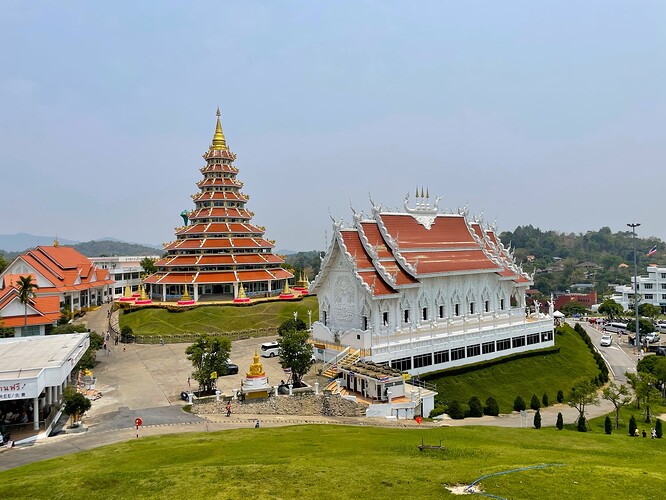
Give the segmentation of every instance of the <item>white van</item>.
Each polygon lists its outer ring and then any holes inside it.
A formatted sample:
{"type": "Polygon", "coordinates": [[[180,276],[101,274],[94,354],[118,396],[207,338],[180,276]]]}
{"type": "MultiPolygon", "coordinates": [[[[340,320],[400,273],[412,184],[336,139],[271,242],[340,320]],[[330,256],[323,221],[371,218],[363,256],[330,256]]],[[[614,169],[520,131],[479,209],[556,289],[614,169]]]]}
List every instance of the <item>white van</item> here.
{"type": "Polygon", "coordinates": [[[277,341],[270,342],[261,344],[260,353],[262,357],[274,357],[279,355],[279,345],[277,341]]]}
{"type": "Polygon", "coordinates": [[[662,333],[666,333],[666,324],[664,323],[657,323],[654,327],[655,331],[662,333]]]}
{"type": "Polygon", "coordinates": [[[625,333],[628,325],[626,323],[612,322],[608,322],[610,323],[606,323],[603,327],[603,331],[605,331],[617,333],[625,333]]]}

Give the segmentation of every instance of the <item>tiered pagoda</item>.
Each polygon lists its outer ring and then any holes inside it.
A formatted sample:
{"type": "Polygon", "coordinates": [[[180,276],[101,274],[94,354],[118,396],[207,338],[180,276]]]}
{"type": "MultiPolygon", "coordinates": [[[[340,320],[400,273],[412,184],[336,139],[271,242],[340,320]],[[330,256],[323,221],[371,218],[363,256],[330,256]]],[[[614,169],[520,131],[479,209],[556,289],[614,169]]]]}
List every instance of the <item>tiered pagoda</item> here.
{"type": "Polygon", "coordinates": [[[271,252],[275,243],[264,238],[265,228],[250,223],[254,214],[245,208],[249,196],[242,193],[243,183],[236,179],[238,170],[233,164],[237,156],[229,150],[222,128],[218,108],[216,129],[209,150],[202,156],[207,163],[200,170],[204,178],[197,183],[200,192],[192,196],[195,206],[193,211],[181,213],[186,225],[176,229],[176,240],[165,245],[166,257],[156,262],[157,272],[146,279],[153,299],[163,301],[177,301],[226,300],[273,296],[279,296],[292,274],[281,267],[284,260],[271,252]]]}

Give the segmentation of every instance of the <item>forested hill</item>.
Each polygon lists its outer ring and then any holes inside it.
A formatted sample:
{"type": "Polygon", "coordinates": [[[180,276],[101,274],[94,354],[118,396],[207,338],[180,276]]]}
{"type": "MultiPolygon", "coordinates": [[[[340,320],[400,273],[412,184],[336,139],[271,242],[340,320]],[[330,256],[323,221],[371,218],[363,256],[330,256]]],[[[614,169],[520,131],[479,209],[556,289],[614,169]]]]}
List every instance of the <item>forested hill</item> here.
{"type": "MultiPolygon", "coordinates": [[[[536,270],[535,287],[544,294],[571,289],[574,284],[589,283],[594,284],[596,290],[601,293],[606,292],[608,283],[628,284],[633,273],[633,252],[634,244],[631,231],[622,231],[614,233],[606,226],[597,231],[589,231],[584,234],[562,233],[555,231],[543,231],[530,225],[517,227],[514,231],[501,233],[500,237],[505,246],[512,245],[517,260],[529,272],[536,270]]],[[[648,264],[666,264],[666,244],[657,237],[643,238],[637,237],[635,241],[639,274],[644,274],[648,264]],[[650,257],[646,255],[656,244],[658,252],[650,257]]]]}
{"type": "Polygon", "coordinates": [[[82,254],[88,257],[105,256],[147,256],[151,255],[158,256],[164,252],[160,249],[137,244],[110,240],[98,240],[79,243],[72,246],[82,254]]]}

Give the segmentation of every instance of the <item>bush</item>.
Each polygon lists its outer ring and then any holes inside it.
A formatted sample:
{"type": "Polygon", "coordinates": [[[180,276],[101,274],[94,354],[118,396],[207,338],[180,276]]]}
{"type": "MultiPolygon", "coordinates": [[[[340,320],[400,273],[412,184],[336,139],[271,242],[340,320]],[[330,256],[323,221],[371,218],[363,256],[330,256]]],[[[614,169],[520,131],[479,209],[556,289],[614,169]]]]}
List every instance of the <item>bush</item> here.
{"type": "Polygon", "coordinates": [[[562,390],[558,390],[556,398],[557,402],[561,404],[562,402],[563,404],[564,398],[563,392],[562,390]]]}
{"type": "Polygon", "coordinates": [[[125,343],[131,343],[134,341],[134,337],[132,328],[128,326],[123,326],[121,330],[121,341],[125,343]]]}
{"type": "Polygon", "coordinates": [[[293,320],[295,319],[290,319],[285,321],[277,327],[277,332],[279,336],[283,336],[285,332],[294,331],[300,331],[307,330],[307,326],[303,320],[299,319],[293,320]]]}
{"type": "Polygon", "coordinates": [[[629,422],[629,435],[633,437],[635,434],[637,429],[636,420],[634,415],[632,415],[629,422]]]}
{"type": "Polygon", "coordinates": [[[514,401],[513,408],[514,411],[519,411],[526,410],[526,405],[522,397],[518,395],[514,401]]]}
{"type": "Polygon", "coordinates": [[[563,421],[563,417],[561,412],[559,412],[557,416],[556,427],[558,430],[562,430],[564,425],[563,421]]]}
{"type": "Polygon", "coordinates": [[[540,408],[540,403],[539,399],[536,395],[534,393],[531,399],[530,408],[533,410],[539,410],[540,408]]]}
{"type": "Polygon", "coordinates": [[[541,415],[539,410],[537,410],[534,416],[533,424],[536,430],[541,428],[541,415]]]}
{"type": "Polygon", "coordinates": [[[486,415],[497,416],[499,415],[499,406],[497,401],[492,397],[488,397],[485,403],[484,412],[486,415]]]}
{"type": "Polygon", "coordinates": [[[662,421],[659,419],[657,419],[655,425],[656,438],[662,438],[663,434],[662,427],[662,421]]]}
{"type": "Polygon", "coordinates": [[[449,404],[448,411],[449,416],[453,419],[463,419],[465,415],[462,406],[459,401],[454,400],[449,404]]]}
{"type": "Polygon", "coordinates": [[[74,390],[72,386],[68,386],[63,393],[64,406],[64,410],[68,415],[72,416],[75,421],[79,420],[80,416],[90,409],[92,405],[91,401],[82,394],[74,390]]]}
{"type": "Polygon", "coordinates": [[[473,397],[469,399],[468,404],[470,409],[469,414],[470,417],[479,417],[483,416],[483,408],[481,402],[477,396],[473,396],[473,397]]]}
{"type": "Polygon", "coordinates": [[[545,392],[542,397],[542,403],[543,407],[548,407],[549,405],[549,399],[547,394],[545,392]]]}
{"type": "Polygon", "coordinates": [[[444,406],[435,406],[433,410],[429,413],[429,418],[433,418],[442,414],[446,413],[447,408],[444,406]]]}
{"type": "Polygon", "coordinates": [[[609,416],[606,416],[604,423],[604,429],[606,434],[609,435],[612,433],[612,424],[611,420],[609,416]]]}
{"type": "Polygon", "coordinates": [[[586,418],[584,416],[580,416],[578,420],[577,426],[577,430],[580,432],[587,432],[586,418]]]}

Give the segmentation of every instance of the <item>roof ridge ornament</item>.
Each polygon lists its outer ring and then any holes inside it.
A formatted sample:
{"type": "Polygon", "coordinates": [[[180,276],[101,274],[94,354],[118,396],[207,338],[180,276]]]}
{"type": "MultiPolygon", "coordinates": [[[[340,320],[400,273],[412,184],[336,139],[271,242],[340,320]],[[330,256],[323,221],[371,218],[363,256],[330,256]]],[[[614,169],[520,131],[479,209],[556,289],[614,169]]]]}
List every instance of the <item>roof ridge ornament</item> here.
{"type": "Polygon", "coordinates": [[[434,222],[439,211],[439,202],[442,197],[437,197],[433,207],[432,208],[428,202],[419,201],[419,197],[422,200],[426,199],[423,193],[423,187],[420,197],[417,188],[415,208],[408,207],[409,199],[409,193],[406,194],[404,199],[403,206],[405,212],[413,216],[417,222],[429,230],[434,222]]]}

